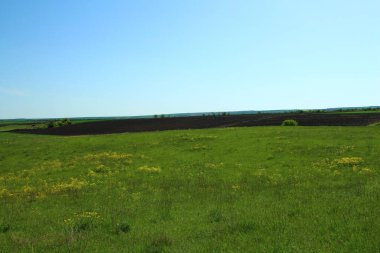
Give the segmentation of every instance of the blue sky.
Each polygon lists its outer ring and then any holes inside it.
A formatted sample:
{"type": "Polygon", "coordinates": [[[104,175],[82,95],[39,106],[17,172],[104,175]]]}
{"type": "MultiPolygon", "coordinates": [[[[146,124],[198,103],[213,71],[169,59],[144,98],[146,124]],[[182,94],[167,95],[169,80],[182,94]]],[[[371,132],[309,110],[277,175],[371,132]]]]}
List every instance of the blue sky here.
{"type": "Polygon", "coordinates": [[[307,108],[380,105],[380,0],[320,0],[316,1],[294,0],[228,0],[147,1],[109,0],[0,0],[0,118],[39,117],[115,116],[187,112],[307,108]]]}

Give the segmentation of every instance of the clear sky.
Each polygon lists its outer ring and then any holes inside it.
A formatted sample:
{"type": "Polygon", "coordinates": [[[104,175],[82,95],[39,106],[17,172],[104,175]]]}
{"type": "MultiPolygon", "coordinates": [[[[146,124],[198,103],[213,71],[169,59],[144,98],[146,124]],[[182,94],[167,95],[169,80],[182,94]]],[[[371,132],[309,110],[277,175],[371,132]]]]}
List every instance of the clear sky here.
{"type": "Polygon", "coordinates": [[[196,0],[0,0],[0,118],[40,117],[105,116],[118,116],[187,112],[278,109],[306,109],[331,107],[380,105],[380,0],[372,0],[196,0]]]}

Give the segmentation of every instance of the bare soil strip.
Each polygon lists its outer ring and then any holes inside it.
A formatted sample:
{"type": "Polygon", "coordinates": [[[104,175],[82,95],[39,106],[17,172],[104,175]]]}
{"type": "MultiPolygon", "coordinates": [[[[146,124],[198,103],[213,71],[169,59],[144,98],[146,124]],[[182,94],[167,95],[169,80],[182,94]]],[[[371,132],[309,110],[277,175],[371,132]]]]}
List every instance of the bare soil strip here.
{"type": "Polygon", "coordinates": [[[224,127],[257,126],[277,126],[281,125],[282,121],[286,119],[293,119],[299,122],[299,126],[366,126],[380,121],[380,113],[366,114],[341,114],[309,113],[298,113],[292,114],[268,114],[246,115],[210,116],[183,117],[167,118],[135,119],[115,120],[89,122],[61,127],[46,129],[19,129],[11,132],[38,134],[57,135],[69,136],[80,135],[107,134],[129,132],[157,131],[168,130],[213,128],[224,127]]]}

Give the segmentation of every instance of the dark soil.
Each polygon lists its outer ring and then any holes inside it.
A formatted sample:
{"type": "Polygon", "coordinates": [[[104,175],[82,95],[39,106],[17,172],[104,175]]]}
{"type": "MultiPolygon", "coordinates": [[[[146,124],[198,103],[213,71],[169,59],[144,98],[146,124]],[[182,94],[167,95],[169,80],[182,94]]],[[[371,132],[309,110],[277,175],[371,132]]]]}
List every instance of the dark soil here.
{"type": "Polygon", "coordinates": [[[297,120],[300,126],[365,126],[380,121],[380,113],[364,114],[350,114],[300,113],[286,114],[269,114],[247,115],[213,116],[180,117],[168,118],[135,119],[113,120],[83,123],[55,128],[45,129],[27,129],[15,130],[12,132],[24,133],[73,136],[74,135],[109,134],[113,133],[134,132],[187,129],[196,129],[226,127],[255,126],[277,126],[281,125],[282,121],[286,119],[292,119],[297,120]]]}

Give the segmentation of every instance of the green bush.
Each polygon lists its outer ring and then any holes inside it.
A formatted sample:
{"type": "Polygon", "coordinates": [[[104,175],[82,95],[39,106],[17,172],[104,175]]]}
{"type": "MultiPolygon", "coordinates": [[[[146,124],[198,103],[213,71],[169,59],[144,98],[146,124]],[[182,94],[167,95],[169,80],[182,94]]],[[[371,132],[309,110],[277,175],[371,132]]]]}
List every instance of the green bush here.
{"type": "Polygon", "coordinates": [[[298,122],[294,120],[290,119],[286,120],[284,120],[281,125],[284,126],[298,126],[298,122]]]}

